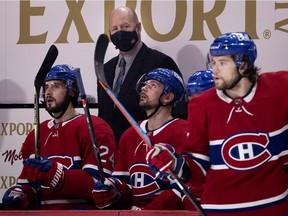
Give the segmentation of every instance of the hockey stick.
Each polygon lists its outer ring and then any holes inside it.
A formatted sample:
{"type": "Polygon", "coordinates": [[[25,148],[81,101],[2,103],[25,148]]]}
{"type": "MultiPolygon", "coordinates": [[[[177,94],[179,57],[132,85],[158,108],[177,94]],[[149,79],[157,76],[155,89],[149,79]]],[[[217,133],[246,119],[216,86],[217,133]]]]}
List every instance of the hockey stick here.
{"type": "MultiPolygon", "coordinates": [[[[39,105],[39,97],[41,86],[45,85],[44,84],[44,79],[54,63],[58,55],[58,50],[56,46],[52,44],[49,49],[36,76],[34,80],[34,125],[35,145],[35,157],[36,159],[40,159],[40,130],[39,126],[40,122],[39,105]]],[[[38,210],[41,206],[41,185],[37,185],[36,189],[37,203],[38,210]]]]}
{"type": "Polygon", "coordinates": [[[77,80],[77,82],[79,90],[82,103],[86,117],[87,125],[88,123],[89,132],[93,148],[94,153],[98,167],[98,168],[100,179],[100,180],[103,184],[105,180],[103,168],[102,164],[99,150],[96,144],[96,137],[94,131],[93,122],[92,124],[91,116],[87,102],[87,99],[83,83],[79,67],[74,70],[77,80]]]}
{"type": "Polygon", "coordinates": [[[125,117],[129,122],[131,125],[135,130],[144,142],[150,146],[152,146],[152,144],[150,140],[143,130],[140,127],[134,119],[127,111],[119,101],[115,95],[110,88],[106,85],[100,80],[98,79],[99,84],[102,86],[114,103],[125,117]]]}
{"type": "MultiPolygon", "coordinates": [[[[152,146],[152,144],[149,138],[146,134],[138,124],[123,106],[111,89],[107,83],[104,72],[104,59],[106,51],[109,41],[108,36],[104,34],[103,34],[101,35],[100,35],[96,44],[95,52],[94,57],[94,63],[96,76],[100,84],[105,90],[114,103],[129,122],[131,125],[146,144],[152,146]]],[[[179,187],[182,190],[189,200],[194,206],[197,209],[201,216],[206,216],[206,214],[201,206],[199,202],[189,189],[179,178],[172,170],[168,170],[169,174],[174,178],[176,183],[179,187]]]]}
{"type": "Polygon", "coordinates": [[[100,84],[104,89],[107,93],[114,103],[119,109],[135,130],[144,141],[150,145],[152,145],[149,138],[147,136],[137,123],[133,118],[126,110],[118,100],[109,86],[106,80],[104,72],[104,63],[103,65],[105,55],[109,42],[108,36],[105,34],[101,34],[98,39],[96,44],[94,56],[94,63],[96,76],[100,84]]]}

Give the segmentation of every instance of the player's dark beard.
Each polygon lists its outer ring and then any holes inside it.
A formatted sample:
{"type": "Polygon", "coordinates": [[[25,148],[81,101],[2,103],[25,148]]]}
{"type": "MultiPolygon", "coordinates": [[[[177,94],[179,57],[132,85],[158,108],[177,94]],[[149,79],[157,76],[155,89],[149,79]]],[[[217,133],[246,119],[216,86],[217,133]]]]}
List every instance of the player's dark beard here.
{"type": "Polygon", "coordinates": [[[160,100],[161,97],[160,96],[158,103],[154,103],[154,104],[147,102],[149,101],[142,103],[140,102],[139,104],[141,108],[145,110],[147,115],[147,117],[148,119],[154,115],[159,109],[162,105],[161,101],[160,100]],[[149,112],[150,113],[149,115],[147,111],[151,111],[151,113],[149,112]]]}
{"type": "Polygon", "coordinates": [[[147,101],[145,102],[140,102],[140,104],[139,104],[141,108],[148,111],[156,109],[158,107],[158,103],[153,103],[155,104],[150,103],[147,101]]]}
{"type": "Polygon", "coordinates": [[[223,85],[223,87],[217,89],[222,90],[229,90],[235,87],[243,77],[239,72],[238,68],[237,70],[237,76],[232,82],[226,83],[223,85]]]}
{"type": "Polygon", "coordinates": [[[235,87],[243,77],[237,70],[238,77],[236,78],[238,79],[233,80],[235,81],[231,83],[233,84],[229,85],[231,86],[225,89],[229,90],[235,87]]]}
{"type": "Polygon", "coordinates": [[[71,103],[70,102],[70,97],[68,91],[63,100],[64,101],[62,101],[59,103],[56,102],[56,105],[53,107],[46,107],[46,110],[50,113],[59,113],[64,110],[66,111],[67,107],[67,104],[71,103]]]}

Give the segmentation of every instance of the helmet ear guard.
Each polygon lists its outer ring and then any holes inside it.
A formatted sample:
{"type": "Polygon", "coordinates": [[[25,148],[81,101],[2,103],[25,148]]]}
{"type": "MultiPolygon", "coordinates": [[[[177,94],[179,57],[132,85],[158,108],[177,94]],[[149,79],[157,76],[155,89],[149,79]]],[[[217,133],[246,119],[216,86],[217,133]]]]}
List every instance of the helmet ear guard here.
{"type": "Polygon", "coordinates": [[[174,93],[170,91],[171,92],[165,93],[167,94],[162,94],[162,95],[159,99],[162,105],[164,106],[171,105],[172,102],[172,105],[175,97],[174,93]]]}
{"type": "Polygon", "coordinates": [[[255,61],[257,57],[257,49],[255,44],[249,35],[245,32],[230,32],[232,33],[227,33],[220,36],[214,40],[210,47],[210,55],[213,56],[221,56],[230,55],[234,57],[236,65],[238,67],[242,64],[245,59],[244,56],[248,56],[248,67],[253,67],[255,61]]]}

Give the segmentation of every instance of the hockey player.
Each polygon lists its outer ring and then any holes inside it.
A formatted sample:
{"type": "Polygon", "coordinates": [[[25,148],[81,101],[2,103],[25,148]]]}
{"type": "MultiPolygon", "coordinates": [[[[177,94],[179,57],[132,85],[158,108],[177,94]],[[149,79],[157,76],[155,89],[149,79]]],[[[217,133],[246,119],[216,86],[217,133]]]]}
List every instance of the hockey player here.
{"type": "MultiPolygon", "coordinates": [[[[115,163],[115,169],[113,170],[112,177],[106,179],[105,183],[96,182],[93,193],[95,204],[100,208],[123,208],[136,210],[149,209],[182,209],[181,199],[172,191],[168,180],[157,179],[155,175],[151,172],[146,162],[145,157],[151,146],[146,145],[134,129],[130,126],[121,137],[115,163]]],[[[162,68],[157,68],[142,76],[137,83],[137,91],[140,95],[140,100],[139,104],[146,112],[149,119],[139,122],[140,126],[149,137],[152,143],[157,143],[161,142],[171,144],[166,147],[173,149],[179,147],[179,144],[184,143],[187,138],[187,129],[186,120],[171,117],[172,107],[181,99],[184,93],[184,88],[183,81],[177,73],[171,70],[162,68]]]]}
{"type": "MultiPolygon", "coordinates": [[[[4,194],[2,201],[5,208],[14,210],[21,209],[35,209],[36,198],[35,189],[37,184],[41,184],[41,209],[95,209],[95,207],[91,193],[93,186],[99,179],[99,172],[90,137],[85,115],[78,113],[75,109],[78,103],[79,90],[78,90],[76,77],[74,73],[74,68],[68,65],[63,64],[52,67],[45,79],[44,97],[46,109],[53,118],[45,121],[40,124],[40,153],[41,159],[35,159],[34,130],[28,135],[22,147],[23,167],[22,171],[17,181],[17,184],[8,189],[4,194]]],[[[116,149],[116,145],[112,130],[104,120],[92,115],[91,117],[93,124],[98,147],[100,151],[105,175],[110,176],[114,164],[113,157],[116,149]]]]}
{"type": "MultiPolygon", "coordinates": [[[[189,78],[187,83],[186,90],[185,98],[177,103],[182,105],[177,106],[174,108],[176,113],[178,113],[178,117],[183,119],[187,119],[188,113],[188,104],[192,97],[199,94],[204,91],[212,87],[214,87],[214,83],[213,74],[211,70],[200,70],[191,74],[189,78]],[[179,113],[180,114],[182,115],[180,117],[179,113]]],[[[174,116],[173,110],[172,112],[172,116],[174,116]]]]}
{"type": "MultiPolygon", "coordinates": [[[[182,155],[178,156],[156,144],[154,148],[148,153],[147,161],[153,170],[160,171],[163,175],[167,169],[176,167],[180,157],[189,165],[191,174],[190,185],[194,184],[203,176],[203,192],[201,198],[201,205],[209,216],[253,216],[257,215],[266,216],[276,215],[281,216],[288,215],[288,173],[284,166],[288,164],[288,102],[287,98],[288,90],[288,71],[258,73],[259,69],[254,65],[257,55],[256,46],[248,34],[244,32],[234,32],[224,34],[214,40],[210,48],[211,60],[216,90],[210,89],[189,101],[188,122],[192,124],[187,144],[181,146],[182,155]],[[170,166],[163,167],[163,155],[170,166]]],[[[179,176],[188,171],[183,167],[179,176]]]]}
{"type": "Polygon", "coordinates": [[[200,70],[191,74],[191,75],[188,80],[186,90],[186,96],[187,96],[186,100],[189,101],[190,101],[193,96],[196,95],[197,95],[206,90],[212,87],[214,87],[214,76],[212,71],[210,70],[200,70]]]}

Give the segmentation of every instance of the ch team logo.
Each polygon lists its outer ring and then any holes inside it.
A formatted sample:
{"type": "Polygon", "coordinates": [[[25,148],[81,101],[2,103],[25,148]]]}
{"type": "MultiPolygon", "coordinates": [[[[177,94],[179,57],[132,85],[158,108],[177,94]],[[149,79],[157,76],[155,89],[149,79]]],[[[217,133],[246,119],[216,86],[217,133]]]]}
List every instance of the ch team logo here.
{"type": "Polygon", "coordinates": [[[48,157],[50,161],[51,160],[54,160],[60,163],[64,166],[64,168],[68,170],[72,168],[71,167],[74,165],[74,161],[72,157],[68,156],[63,156],[56,155],[48,157]]]}
{"type": "Polygon", "coordinates": [[[268,134],[262,133],[242,133],[231,137],[223,142],[222,149],[222,156],[226,165],[232,169],[236,170],[243,171],[249,170],[258,167],[270,159],[272,155],[267,148],[269,142],[269,138],[268,134]]]}
{"type": "Polygon", "coordinates": [[[137,163],[139,164],[135,164],[130,168],[130,172],[131,176],[130,178],[132,187],[133,187],[133,192],[134,196],[138,197],[145,196],[153,194],[159,190],[161,186],[157,183],[155,175],[151,173],[149,166],[147,164],[143,164],[137,163]]]}

